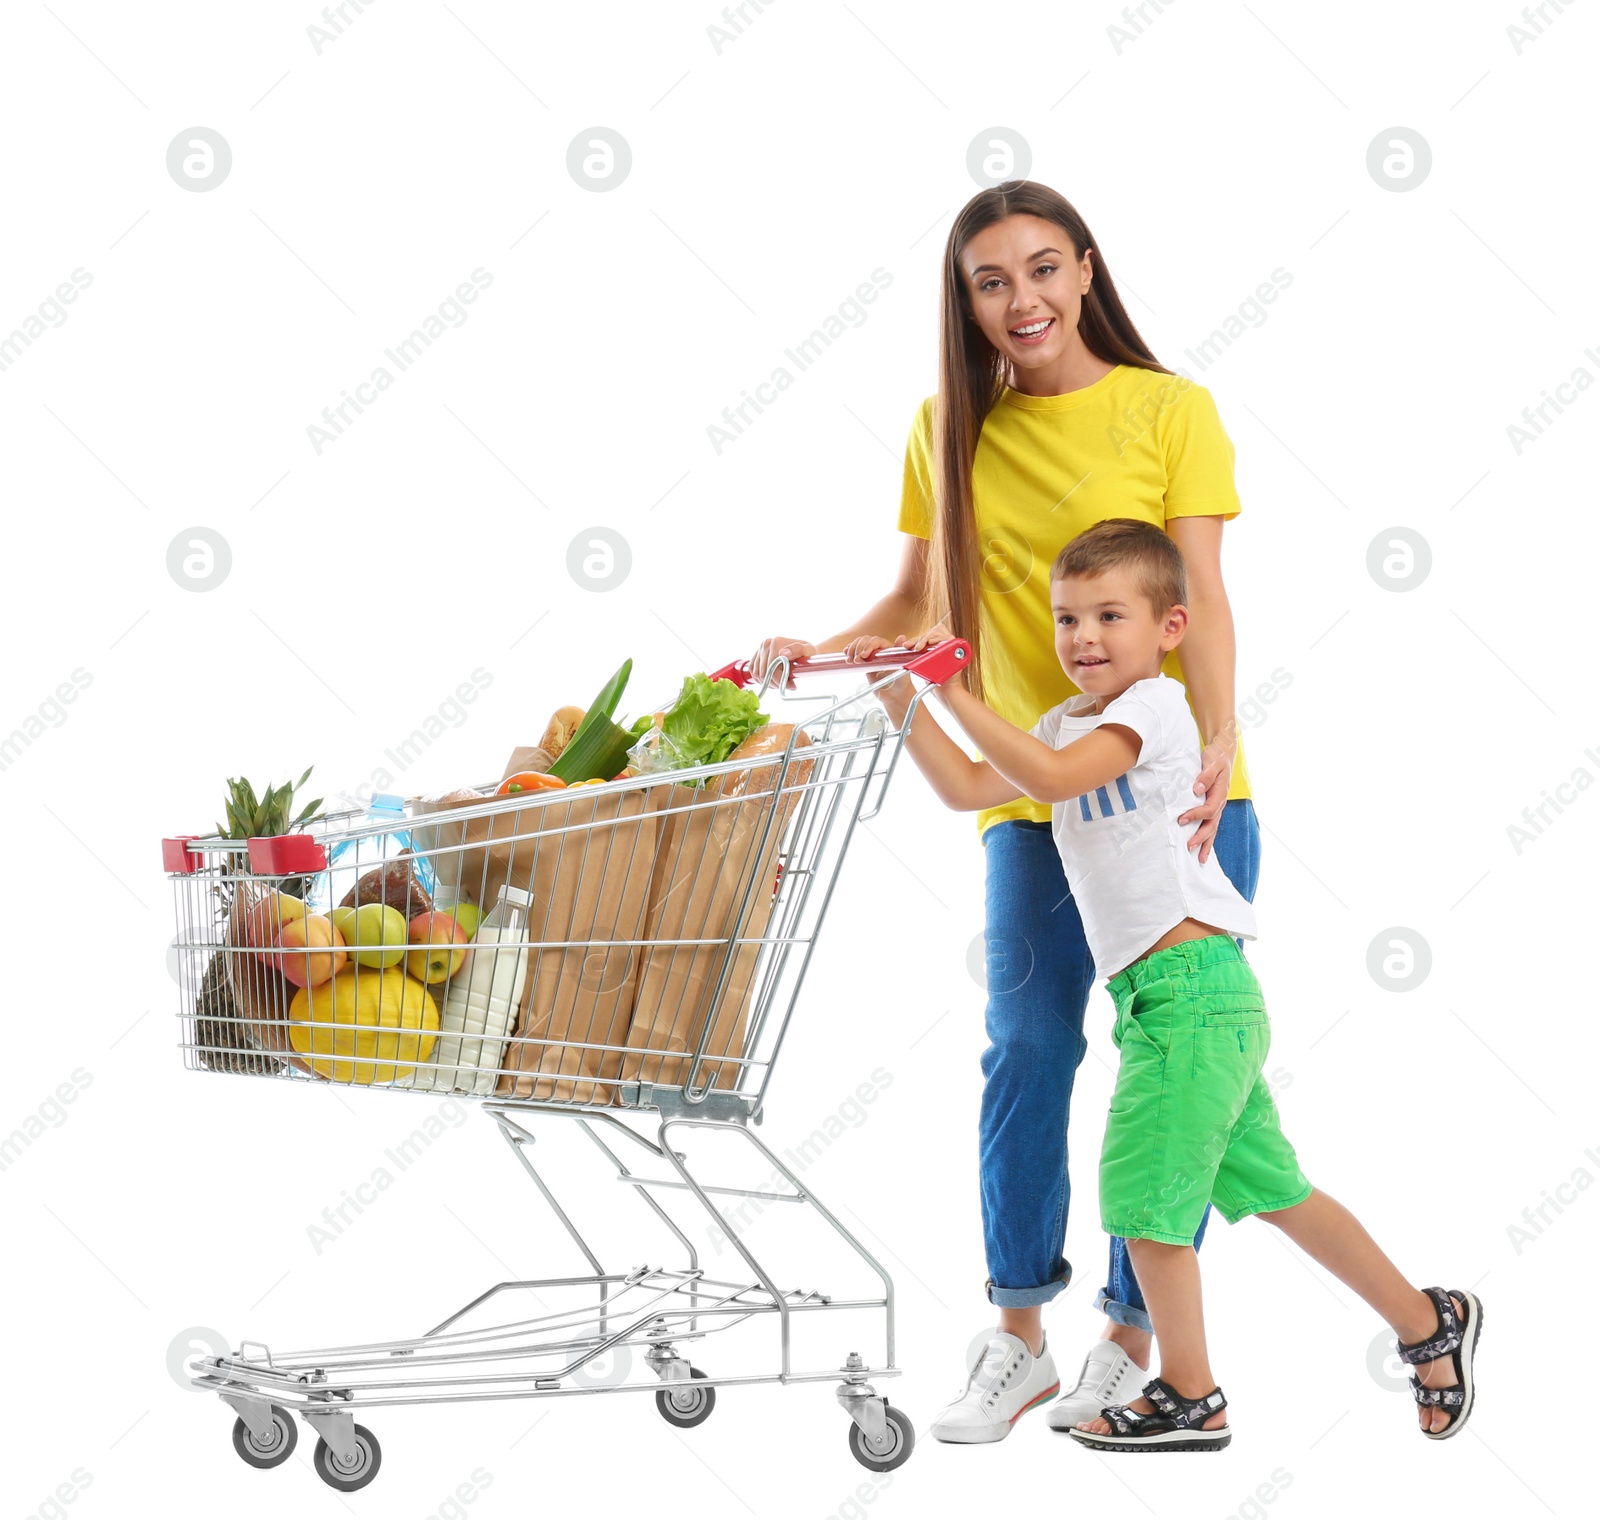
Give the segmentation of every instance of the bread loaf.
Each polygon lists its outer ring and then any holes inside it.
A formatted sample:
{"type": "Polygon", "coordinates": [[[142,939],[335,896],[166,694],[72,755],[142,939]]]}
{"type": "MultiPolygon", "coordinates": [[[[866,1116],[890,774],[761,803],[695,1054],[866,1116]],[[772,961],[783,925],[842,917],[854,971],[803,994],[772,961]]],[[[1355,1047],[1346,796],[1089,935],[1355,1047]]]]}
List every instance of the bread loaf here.
{"type": "Polygon", "coordinates": [[[414,874],[412,862],[406,853],[365,873],[341,900],[339,907],[359,907],[368,903],[381,903],[400,911],[409,921],[418,915],[432,910],[432,901],[414,874]]]}
{"type": "Polygon", "coordinates": [[[752,762],[751,770],[731,774],[724,794],[730,797],[752,797],[766,794],[782,784],[786,794],[783,805],[786,813],[794,804],[795,796],[789,789],[805,786],[814,770],[814,760],[800,758],[799,752],[811,744],[809,737],[797,725],[785,723],[769,723],[748,736],[729,756],[730,761],[742,760],[752,762]],[[794,750],[787,775],[783,771],[782,758],[793,736],[794,750]]]}
{"type": "Polygon", "coordinates": [[[428,812],[470,805],[474,803],[489,800],[473,788],[458,788],[449,792],[421,800],[422,808],[428,812]]]}
{"type": "MultiPolygon", "coordinates": [[[[537,747],[548,755],[551,762],[557,759],[575,734],[585,715],[584,709],[574,706],[565,706],[558,709],[552,716],[546,730],[537,747]]],[[[517,769],[539,769],[532,765],[521,765],[517,769]]]]}

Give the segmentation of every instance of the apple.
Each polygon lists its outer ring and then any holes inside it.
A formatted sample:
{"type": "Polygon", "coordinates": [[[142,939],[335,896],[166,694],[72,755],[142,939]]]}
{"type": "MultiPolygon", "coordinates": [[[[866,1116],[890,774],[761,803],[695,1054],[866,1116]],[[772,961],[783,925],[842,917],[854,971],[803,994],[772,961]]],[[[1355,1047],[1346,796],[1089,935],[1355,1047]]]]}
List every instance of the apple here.
{"type": "Polygon", "coordinates": [[[283,928],[290,923],[306,917],[309,911],[306,904],[299,899],[277,891],[270,891],[249,909],[244,923],[244,942],[258,952],[257,958],[274,969],[278,968],[283,958],[270,953],[283,928]]]}
{"type": "Polygon", "coordinates": [[[459,970],[466,953],[464,946],[468,938],[455,918],[448,912],[434,911],[417,915],[411,920],[408,929],[409,944],[420,947],[410,950],[406,957],[407,970],[411,976],[425,983],[432,984],[445,980],[459,970]]]}
{"type": "Polygon", "coordinates": [[[346,945],[354,944],[355,930],[356,907],[337,907],[330,910],[329,917],[334,926],[339,932],[346,945]]]}
{"type": "Polygon", "coordinates": [[[405,917],[397,908],[374,902],[350,910],[349,929],[341,928],[338,909],[333,917],[334,927],[340,928],[346,943],[352,946],[355,960],[362,965],[376,967],[394,967],[406,956],[408,926],[405,917]]]}
{"type": "Polygon", "coordinates": [[[344,938],[331,919],[318,915],[305,915],[285,925],[277,939],[278,948],[286,953],[278,958],[278,968],[287,980],[299,987],[317,987],[328,981],[343,968],[347,958],[344,938]]]}
{"type": "Polygon", "coordinates": [[[466,940],[470,942],[475,935],[484,913],[477,905],[464,900],[456,903],[435,904],[452,917],[460,927],[466,940]]]}

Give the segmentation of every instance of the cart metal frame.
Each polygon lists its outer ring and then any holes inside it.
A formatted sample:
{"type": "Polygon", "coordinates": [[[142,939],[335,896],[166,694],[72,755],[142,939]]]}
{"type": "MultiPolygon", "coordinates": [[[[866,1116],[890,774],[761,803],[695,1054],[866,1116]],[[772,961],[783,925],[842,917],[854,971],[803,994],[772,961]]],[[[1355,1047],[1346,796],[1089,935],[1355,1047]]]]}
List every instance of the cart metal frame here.
{"type": "MultiPolygon", "coordinates": [[[[232,1354],[195,1358],[188,1367],[191,1386],[216,1393],[235,1413],[234,1447],[253,1467],[277,1466],[293,1452],[298,1414],[319,1438],[314,1467],[328,1484],[348,1492],[373,1480],[382,1457],[378,1442],[356,1415],[392,1406],[653,1391],[663,1419],[687,1429],[709,1417],[719,1388],[750,1384],[831,1382],[848,1417],[851,1455],[872,1470],[889,1471],[908,1459],[915,1439],[911,1421],[879,1392],[873,1380],[897,1377],[893,1280],[882,1264],[751,1127],[760,1124],[770,1081],[851,834],[880,810],[922,688],[904,725],[895,730],[862,691],[826,705],[803,725],[815,737],[804,753],[817,774],[793,789],[776,783],[761,838],[781,827],[788,843],[768,935],[670,943],[724,951],[712,1004],[720,1003],[740,947],[759,942],[763,961],[753,977],[748,1032],[738,1059],[707,1051],[713,1023],[708,1015],[683,1082],[621,1081],[605,1104],[452,1093],[480,1104],[589,1267],[587,1275],[500,1281],[416,1337],[279,1353],[259,1342],[243,1340],[232,1354]],[[575,1122],[624,1184],[682,1247],[685,1266],[640,1265],[624,1273],[608,1271],[531,1157],[537,1138],[525,1123],[537,1115],[575,1122]],[[878,1296],[840,1299],[814,1290],[784,1288],[717,1206],[720,1196],[809,1207],[882,1284],[878,1296]],[[885,1357],[875,1364],[852,1349],[835,1368],[795,1368],[792,1323],[798,1314],[881,1311],[885,1357]],[[679,1132],[737,1133],[789,1190],[729,1186],[703,1181],[671,1142],[679,1132]],[[777,1317],[777,1370],[718,1377],[691,1365],[688,1349],[736,1325],[777,1317]],[[749,1277],[733,1280],[707,1276],[694,1241],[656,1194],[686,1194],[731,1244],[749,1277]],[[545,1314],[467,1325],[492,1299],[542,1291],[569,1301],[545,1314]],[[620,1154],[623,1139],[645,1152],[655,1176],[638,1173],[620,1154]],[[738,1068],[733,1087],[719,1087],[709,1065],[738,1068]],[[800,796],[785,820],[776,798],[790,789],[800,796]],[[597,1376],[592,1367],[609,1357],[611,1373],[597,1376]],[[824,890],[806,917],[813,884],[824,890]]],[[[166,843],[168,871],[178,876],[180,941],[196,915],[184,902],[195,860],[245,851],[242,842],[187,838],[166,843]]],[[[945,680],[969,658],[965,644],[955,640],[927,652],[887,651],[864,664],[907,668],[929,680],[945,680]]],[[[857,670],[841,657],[776,662],[760,694],[787,693],[793,675],[857,670]]],[[[348,812],[319,820],[324,841],[365,839],[392,827],[348,812]]],[[[216,1050],[200,1042],[193,1013],[186,1010],[190,1065],[216,1050]]],[[[465,820],[496,811],[488,801],[450,816],[465,820]]],[[[676,776],[724,774],[738,767],[727,763],[676,776]]],[[[316,1081],[279,1063],[272,1077],[316,1081]]],[[[733,665],[717,673],[745,684],[747,669],[733,665]]],[[[573,1048],[611,1052],[613,1044],[571,1041],[573,1048]]],[[[540,941],[540,948],[582,947],[587,941],[540,941]]],[[[745,886],[740,915],[760,883],[745,886]]],[[[795,747],[792,739],[782,775],[788,778],[795,747]]],[[[214,940],[179,947],[215,951],[214,940]]]]}

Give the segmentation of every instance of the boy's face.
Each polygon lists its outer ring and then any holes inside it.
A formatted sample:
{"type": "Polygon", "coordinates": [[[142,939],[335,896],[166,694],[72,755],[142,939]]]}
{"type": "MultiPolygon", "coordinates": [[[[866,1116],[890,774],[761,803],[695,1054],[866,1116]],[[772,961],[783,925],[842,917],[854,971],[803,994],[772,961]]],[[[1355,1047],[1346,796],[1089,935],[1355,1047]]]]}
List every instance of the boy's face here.
{"type": "Polygon", "coordinates": [[[1178,604],[1159,615],[1131,571],[1113,568],[1093,577],[1070,577],[1052,582],[1051,593],[1056,652],[1064,671],[1083,692],[1104,701],[1121,694],[1134,682],[1158,675],[1163,657],[1180,642],[1187,625],[1187,610],[1178,604]]]}

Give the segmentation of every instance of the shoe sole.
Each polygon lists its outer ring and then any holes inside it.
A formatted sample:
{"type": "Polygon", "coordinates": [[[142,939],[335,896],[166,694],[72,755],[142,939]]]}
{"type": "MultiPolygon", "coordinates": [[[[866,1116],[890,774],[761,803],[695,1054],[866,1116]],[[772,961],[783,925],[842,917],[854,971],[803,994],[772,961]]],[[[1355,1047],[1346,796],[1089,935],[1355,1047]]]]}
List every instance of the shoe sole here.
{"type": "Polygon", "coordinates": [[[991,1444],[1004,1439],[1022,1415],[1059,1394],[1061,1386],[1059,1380],[1017,1411],[1005,1424],[986,1427],[981,1432],[970,1435],[941,1435],[936,1425],[930,1432],[936,1440],[950,1444],[991,1444]]]}
{"type": "Polygon", "coordinates": [[[1143,1437],[1121,1437],[1110,1435],[1099,1435],[1074,1429],[1066,1432],[1080,1444],[1096,1450],[1119,1452],[1200,1452],[1219,1451],[1231,1443],[1231,1428],[1226,1427],[1210,1432],[1183,1431],[1143,1437]]]}
{"type": "Polygon", "coordinates": [[[1437,1441],[1450,1438],[1463,1427],[1471,1413],[1475,1402],[1473,1367],[1476,1347],[1483,1323],[1484,1313],[1481,1301],[1471,1292],[1463,1290],[1457,1294],[1467,1304],[1470,1341],[1464,1342],[1465,1355],[1461,1356],[1461,1381],[1465,1396],[1462,1409],[1444,1430],[1435,1432],[1426,1430],[1422,1432],[1426,1438],[1437,1441]]]}

